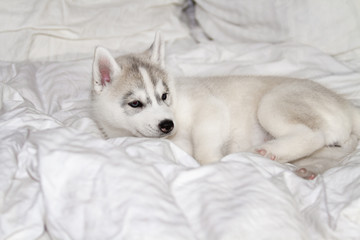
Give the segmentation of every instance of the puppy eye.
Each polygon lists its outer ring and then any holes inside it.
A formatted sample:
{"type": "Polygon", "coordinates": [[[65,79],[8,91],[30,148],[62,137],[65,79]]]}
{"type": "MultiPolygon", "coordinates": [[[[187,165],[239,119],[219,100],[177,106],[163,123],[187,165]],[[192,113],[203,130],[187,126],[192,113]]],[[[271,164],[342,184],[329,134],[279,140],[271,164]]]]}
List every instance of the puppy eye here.
{"type": "Polygon", "coordinates": [[[138,108],[143,106],[143,105],[140,101],[137,100],[133,101],[127,104],[133,108],[138,108]]]}
{"type": "Polygon", "coordinates": [[[162,94],[161,98],[164,102],[167,98],[167,95],[169,94],[165,93],[163,94],[162,94]]]}

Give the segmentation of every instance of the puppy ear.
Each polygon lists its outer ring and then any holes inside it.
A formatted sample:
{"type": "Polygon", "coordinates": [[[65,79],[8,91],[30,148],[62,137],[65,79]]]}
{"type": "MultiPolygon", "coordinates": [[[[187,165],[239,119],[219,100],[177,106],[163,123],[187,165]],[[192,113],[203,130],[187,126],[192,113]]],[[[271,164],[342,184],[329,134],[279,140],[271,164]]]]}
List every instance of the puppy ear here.
{"type": "Polygon", "coordinates": [[[164,67],[165,65],[165,48],[163,40],[160,32],[156,32],[154,41],[152,45],[149,50],[150,50],[150,57],[151,61],[155,63],[161,65],[159,66],[164,67]]]}
{"type": "Polygon", "coordinates": [[[102,47],[97,47],[95,50],[95,54],[93,64],[93,88],[96,93],[99,94],[102,92],[103,88],[109,84],[113,81],[114,77],[120,74],[121,70],[120,66],[117,64],[115,59],[113,58],[108,50],[102,47]]]}

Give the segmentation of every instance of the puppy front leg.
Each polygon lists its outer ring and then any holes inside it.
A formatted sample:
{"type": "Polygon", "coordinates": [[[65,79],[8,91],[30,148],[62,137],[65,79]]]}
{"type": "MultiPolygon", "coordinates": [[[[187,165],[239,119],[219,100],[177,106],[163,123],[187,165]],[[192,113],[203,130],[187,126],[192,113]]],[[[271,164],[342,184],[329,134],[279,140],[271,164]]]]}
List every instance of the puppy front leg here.
{"type": "Polygon", "coordinates": [[[210,132],[211,131],[203,129],[199,129],[191,131],[191,135],[188,131],[184,131],[183,132],[181,128],[175,135],[169,138],[173,143],[179,147],[184,151],[195,158],[201,165],[212,163],[220,160],[222,156],[221,150],[221,146],[219,144],[219,139],[215,138],[216,135],[214,131],[210,132]]]}
{"type": "Polygon", "coordinates": [[[216,162],[218,162],[223,156],[222,151],[222,147],[219,143],[218,139],[215,139],[209,136],[204,135],[206,136],[199,137],[199,135],[195,141],[194,139],[194,158],[202,165],[210,164],[216,162]]]}
{"type": "Polygon", "coordinates": [[[193,135],[192,140],[194,148],[194,157],[199,163],[203,165],[212,163],[217,162],[224,156],[223,151],[224,144],[226,143],[227,134],[228,130],[223,127],[219,126],[220,122],[213,119],[212,121],[208,121],[200,126],[193,130],[193,135]]]}
{"type": "Polygon", "coordinates": [[[194,156],[194,152],[193,145],[191,139],[188,132],[179,130],[175,135],[170,137],[169,140],[170,140],[176,145],[188,154],[192,156],[194,156]]]}

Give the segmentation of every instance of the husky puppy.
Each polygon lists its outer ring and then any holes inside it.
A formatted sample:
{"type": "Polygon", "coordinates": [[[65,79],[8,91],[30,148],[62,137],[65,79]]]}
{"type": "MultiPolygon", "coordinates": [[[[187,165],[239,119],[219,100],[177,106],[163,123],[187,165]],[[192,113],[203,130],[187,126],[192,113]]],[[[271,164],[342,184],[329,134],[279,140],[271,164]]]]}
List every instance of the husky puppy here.
{"type": "Polygon", "coordinates": [[[175,80],[166,72],[164,61],[164,45],[158,33],[151,47],[143,53],[127,55],[114,59],[106,48],[96,47],[93,64],[92,101],[94,118],[107,137],[132,136],[158,138],[166,137],[172,141],[202,164],[208,164],[218,161],[227,154],[243,151],[252,151],[277,162],[284,163],[290,162],[298,166],[296,174],[307,179],[314,179],[316,175],[333,166],[356,148],[360,134],[360,110],[338,95],[322,86],[309,80],[275,77],[235,76],[180,78],[175,80]]]}

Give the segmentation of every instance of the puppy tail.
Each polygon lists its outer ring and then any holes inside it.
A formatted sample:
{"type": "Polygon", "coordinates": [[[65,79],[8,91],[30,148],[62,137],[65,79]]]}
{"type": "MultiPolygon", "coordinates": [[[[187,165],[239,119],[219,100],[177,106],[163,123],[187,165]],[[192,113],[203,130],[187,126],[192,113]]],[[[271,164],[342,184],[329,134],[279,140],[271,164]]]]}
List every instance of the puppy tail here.
{"type": "Polygon", "coordinates": [[[359,140],[360,138],[360,108],[356,107],[354,107],[353,110],[353,132],[358,138],[359,140]]]}

